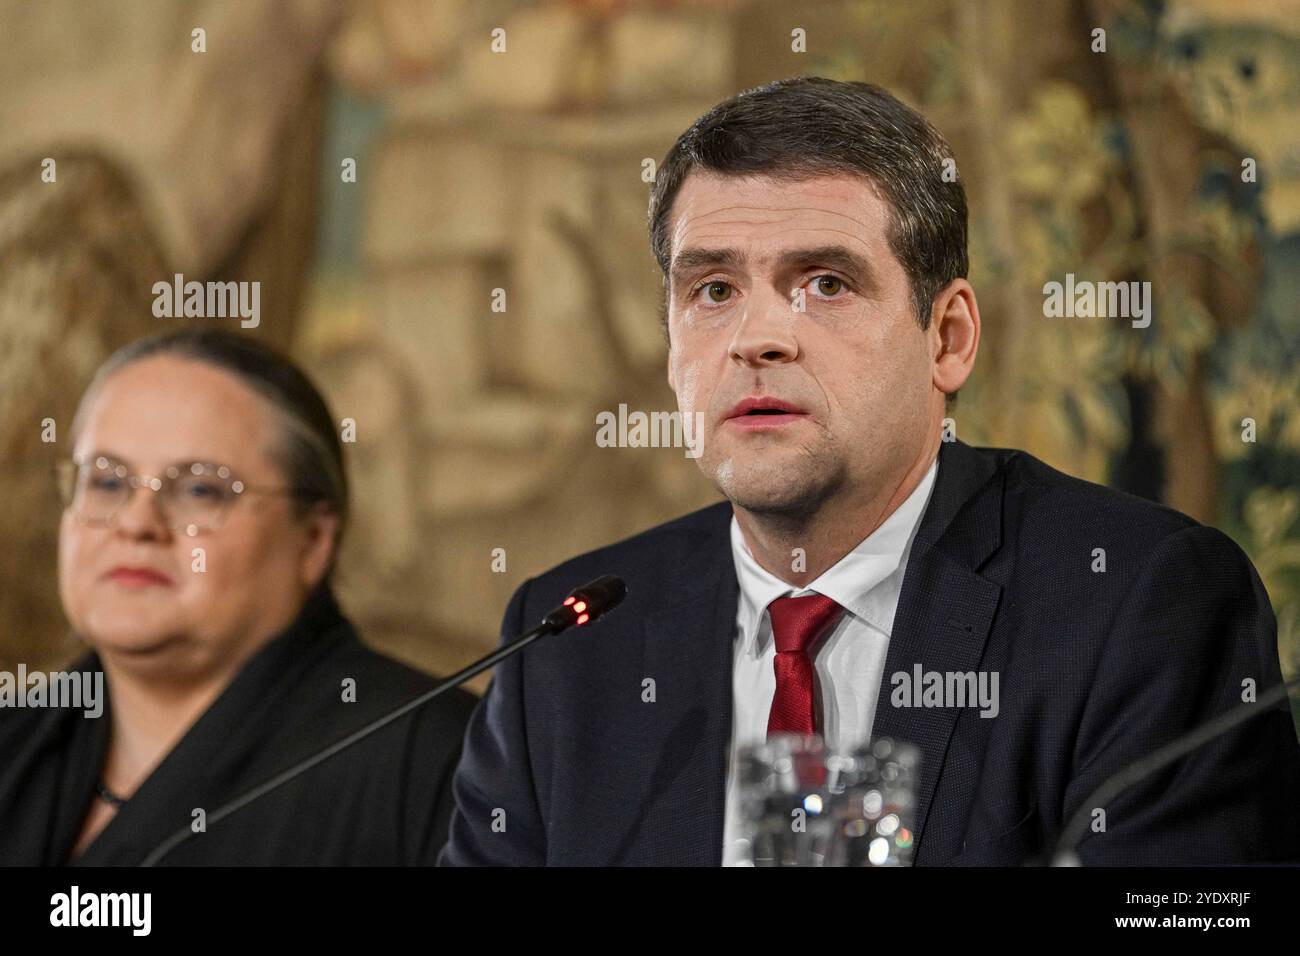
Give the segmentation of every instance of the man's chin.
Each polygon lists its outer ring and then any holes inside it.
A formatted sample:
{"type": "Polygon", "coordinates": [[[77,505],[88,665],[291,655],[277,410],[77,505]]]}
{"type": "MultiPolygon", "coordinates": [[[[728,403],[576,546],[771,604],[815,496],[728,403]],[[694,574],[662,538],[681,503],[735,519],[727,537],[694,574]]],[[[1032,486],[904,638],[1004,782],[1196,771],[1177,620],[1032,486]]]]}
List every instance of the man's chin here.
{"type": "Polygon", "coordinates": [[[789,449],[758,455],[719,455],[714,464],[705,463],[704,470],[718,490],[737,507],[759,514],[785,515],[795,517],[815,512],[840,483],[841,473],[824,457],[820,458],[807,449],[789,449]]]}
{"type": "Polygon", "coordinates": [[[805,481],[752,481],[736,480],[724,481],[720,478],[718,485],[720,491],[737,507],[756,514],[798,517],[814,512],[826,495],[821,487],[805,481]]]}

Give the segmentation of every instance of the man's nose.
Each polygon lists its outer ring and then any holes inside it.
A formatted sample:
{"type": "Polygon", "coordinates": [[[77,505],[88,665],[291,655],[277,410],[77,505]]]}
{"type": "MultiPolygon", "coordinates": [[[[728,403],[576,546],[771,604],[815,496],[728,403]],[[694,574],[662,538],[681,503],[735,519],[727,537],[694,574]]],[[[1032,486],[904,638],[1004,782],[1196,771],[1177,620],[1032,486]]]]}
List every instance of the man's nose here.
{"type": "Polygon", "coordinates": [[[771,288],[763,292],[755,292],[748,300],[730,345],[732,359],[754,367],[787,363],[795,360],[799,353],[795,327],[799,313],[795,309],[792,301],[771,288]]]}

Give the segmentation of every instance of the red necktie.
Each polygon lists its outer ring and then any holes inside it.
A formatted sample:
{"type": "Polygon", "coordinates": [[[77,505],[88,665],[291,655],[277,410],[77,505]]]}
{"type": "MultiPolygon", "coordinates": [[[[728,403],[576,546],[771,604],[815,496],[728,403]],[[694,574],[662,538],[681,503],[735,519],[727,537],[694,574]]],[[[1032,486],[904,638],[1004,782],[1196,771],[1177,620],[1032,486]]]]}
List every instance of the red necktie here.
{"type": "Polygon", "coordinates": [[[819,594],[774,599],[768,607],[773,630],[776,652],[774,662],[776,688],[769,716],[768,735],[780,733],[816,734],[814,702],[814,670],[808,650],[838,620],[843,608],[831,599],[819,594]]]}

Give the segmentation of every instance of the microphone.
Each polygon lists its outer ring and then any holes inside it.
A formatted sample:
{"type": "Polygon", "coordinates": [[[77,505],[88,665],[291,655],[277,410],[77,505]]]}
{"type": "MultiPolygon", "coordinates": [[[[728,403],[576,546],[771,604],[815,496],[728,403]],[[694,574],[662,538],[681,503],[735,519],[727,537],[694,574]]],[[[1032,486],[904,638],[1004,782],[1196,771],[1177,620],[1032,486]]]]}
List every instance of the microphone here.
{"type": "MultiPolygon", "coordinates": [[[[571,592],[562,604],[547,614],[540,624],[446,679],[430,690],[219,807],[207,816],[207,823],[213,824],[277,789],[298,776],[450,689],[456,687],[522,649],[539,638],[591,623],[621,603],[627,595],[626,583],[618,576],[604,575],[571,592]]],[[[195,834],[186,826],[157,846],[140,865],[149,868],[195,834]]]]}
{"type": "Polygon", "coordinates": [[[599,617],[623,601],[627,592],[626,584],[622,579],[612,575],[605,575],[573,591],[562,604],[544,618],[543,625],[550,625],[561,630],[573,625],[580,626],[599,617]]]}
{"type": "Polygon", "coordinates": [[[1290,680],[1273,686],[1252,703],[1243,703],[1217,716],[1144,757],[1131,763],[1107,779],[1084,800],[1063,829],[1051,858],[1051,866],[1077,866],[1081,864],[1075,850],[1085,834],[1093,808],[1104,805],[1147,777],[1241,724],[1261,714],[1269,712],[1274,705],[1288,698],[1290,691],[1300,685],[1300,674],[1290,680]]]}

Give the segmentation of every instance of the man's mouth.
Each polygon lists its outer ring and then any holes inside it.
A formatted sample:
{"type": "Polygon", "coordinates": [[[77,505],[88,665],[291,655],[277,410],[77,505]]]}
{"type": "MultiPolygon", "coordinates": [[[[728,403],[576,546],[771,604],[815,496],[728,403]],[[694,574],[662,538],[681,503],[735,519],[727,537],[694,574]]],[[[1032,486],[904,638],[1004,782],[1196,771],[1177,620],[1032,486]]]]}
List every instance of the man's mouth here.
{"type": "Polygon", "coordinates": [[[742,400],[727,415],[726,424],[749,430],[763,430],[787,426],[795,423],[807,417],[807,413],[796,405],[771,396],[753,396],[742,400]]]}

